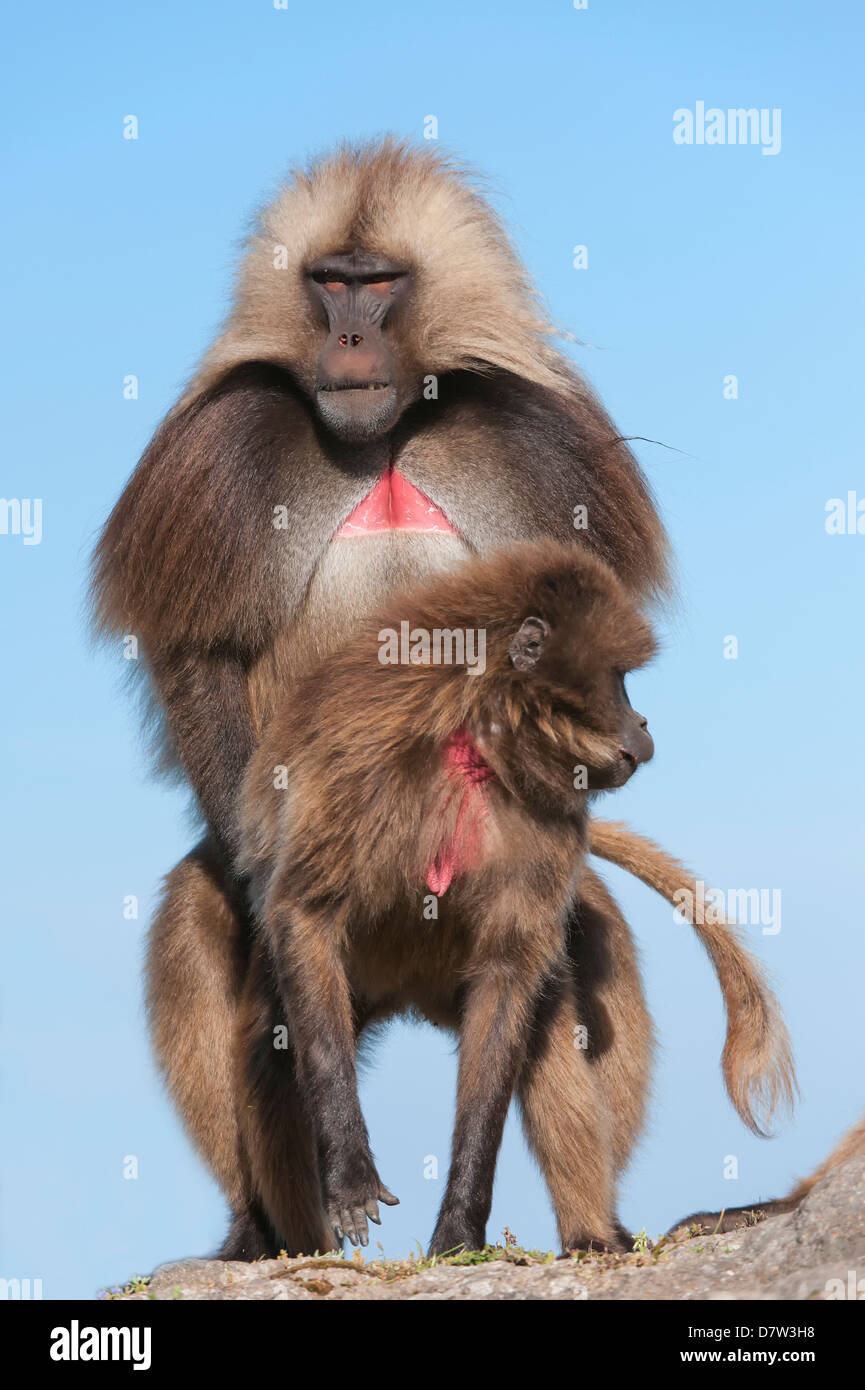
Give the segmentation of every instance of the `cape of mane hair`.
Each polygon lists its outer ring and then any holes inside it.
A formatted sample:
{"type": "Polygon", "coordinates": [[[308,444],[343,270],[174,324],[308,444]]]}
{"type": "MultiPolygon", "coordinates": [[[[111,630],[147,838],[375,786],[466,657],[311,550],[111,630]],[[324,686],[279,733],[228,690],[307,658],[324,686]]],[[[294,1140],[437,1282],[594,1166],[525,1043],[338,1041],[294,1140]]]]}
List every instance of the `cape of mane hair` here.
{"type": "Polygon", "coordinates": [[[500,369],[567,395],[586,389],[574,367],[551,343],[562,332],[550,318],[501,221],[480,190],[481,177],[458,159],[437,150],[388,137],[378,142],[343,145],[290,174],[274,200],[261,211],[247,239],[230,315],[179,403],[179,409],[204,392],[233,367],[252,360],[272,362],[291,370],[306,349],[311,318],[300,271],[313,258],[359,245],[393,259],[415,272],[413,318],[419,329],[418,354],[431,374],[460,370],[483,372],[500,369]]]}

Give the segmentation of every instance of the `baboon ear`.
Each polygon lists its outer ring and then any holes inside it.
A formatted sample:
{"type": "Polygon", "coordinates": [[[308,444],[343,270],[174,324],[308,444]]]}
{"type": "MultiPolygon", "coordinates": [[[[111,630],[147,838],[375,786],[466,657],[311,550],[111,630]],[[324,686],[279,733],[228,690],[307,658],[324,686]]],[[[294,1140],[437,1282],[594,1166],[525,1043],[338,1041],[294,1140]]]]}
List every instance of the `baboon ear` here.
{"type": "Polygon", "coordinates": [[[528,616],[510,642],[508,650],[511,663],[517,670],[526,671],[533,669],[543,653],[545,643],[550,631],[549,624],[542,618],[535,616],[528,616]]]}

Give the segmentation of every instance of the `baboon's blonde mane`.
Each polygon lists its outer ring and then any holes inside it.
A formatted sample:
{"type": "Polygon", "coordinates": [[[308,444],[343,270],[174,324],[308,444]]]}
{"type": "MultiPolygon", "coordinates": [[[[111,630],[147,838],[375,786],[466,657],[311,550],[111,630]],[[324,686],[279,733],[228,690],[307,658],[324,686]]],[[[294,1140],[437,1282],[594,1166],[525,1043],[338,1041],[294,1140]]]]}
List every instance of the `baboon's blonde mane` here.
{"type": "Polygon", "coordinates": [[[573,370],[550,342],[557,333],[501,222],[477,188],[477,179],[461,163],[435,150],[389,139],[374,144],[348,145],[293,172],[276,198],[263,210],[247,242],[231,313],[222,331],[206,355],[182,403],[200,394],[231,368],[251,360],[268,361],[291,369],[307,356],[311,313],[303,289],[301,271],[313,258],[359,246],[390,258],[416,273],[412,318],[417,334],[418,358],[431,375],[460,369],[481,372],[498,368],[560,391],[579,389],[573,370]]]}

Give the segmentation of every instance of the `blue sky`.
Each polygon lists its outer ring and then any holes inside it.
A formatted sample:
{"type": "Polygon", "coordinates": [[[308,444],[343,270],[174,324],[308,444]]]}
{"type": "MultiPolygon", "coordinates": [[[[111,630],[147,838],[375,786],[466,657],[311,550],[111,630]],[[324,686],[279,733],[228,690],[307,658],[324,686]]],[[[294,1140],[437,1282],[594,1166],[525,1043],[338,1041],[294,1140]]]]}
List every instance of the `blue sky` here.
{"type": "MultiPolygon", "coordinates": [[[[84,1296],[170,1258],[213,1250],[224,1232],[223,1201],[186,1142],[150,1063],[141,999],[142,942],[160,878],[194,841],[182,795],[150,781],[118,655],[87,646],[83,579],[92,539],[156,424],[175,397],[224,312],[236,247],[249,216],[291,164],[345,136],[422,135],[425,116],[437,116],[440,141],[481,169],[556,317],[581,340],[573,355],[601,392],[621,430],[673,446],[638,445],[677,550],[680,602],[665,621],[662,657],[633,684],[656,738],[656,761],[607,808],[659,840],[717,886],[782,890],[782,930],[748,935],[771,969],[794,1035],[803,1097],[795,1119],[769,1143],[747,1135],[720,1088],[721,1010],[715,979],[695,942],[649,891],[609,873],[641,944],[647,992],[661,1039],[650,1125],[621,1191],[623,1220],[653,1235],[686,1210],[781,1194],[865,1108],[862,1074],[862,720],[864,535],[827,535],[826,501],[865,489],[862,455],[862,10],[856,3],[601,3],[578,13],[567,0],[403,6],[391,0],[306,6],[165,0],[143,6],[18,7],[6,20],[4,187],[12,210],[1,231],[7,312],[2,496],[43,499],[42,543],[0,534],[4,676],[0,693],[3,783],[1,1275],[42,1278],[46,1297],[84,1296]],[[696,106],[781,108],[782,150],[673,143],[673,111],[696,106]],[[139,116],[140,139],[121,138],[126,115],[139,116]],[[139,376],[139,399],[123,400],[123,378],[139,376]],[[588,269],[572,268],[576,244],[588,246],[588,269]],[[138,920],[122,916],[128,894],[140,899],[138,920]],[[138,1158],[138,1180],[123,1179],[125,1156],[138,1158]],[[738,377],[738,400],[723,398],[726,375],[738,377]],[[726,636],[738,637],[738,660],[723,659],[726,636]],[[727,1156],[738,1158],[738,1181],[722,1177],[727,1156]]],[[[446,1169],[454,1085],[453,1044],[429,1029],[394,1028],[364,1080],[363,1099],[381,1172],[403,1203],[386,1214],[381,1240],[390,1255],[429,1239],[446,1169]],[[429,1154],[439,1156],[440,1180],[423,1178],[429,1154]]],[[[546,1196],[511,1122],[500,1164],[489,1237],[507,1224],[524,1244],[551,1247],[555,1230],[546,1196]]]]}

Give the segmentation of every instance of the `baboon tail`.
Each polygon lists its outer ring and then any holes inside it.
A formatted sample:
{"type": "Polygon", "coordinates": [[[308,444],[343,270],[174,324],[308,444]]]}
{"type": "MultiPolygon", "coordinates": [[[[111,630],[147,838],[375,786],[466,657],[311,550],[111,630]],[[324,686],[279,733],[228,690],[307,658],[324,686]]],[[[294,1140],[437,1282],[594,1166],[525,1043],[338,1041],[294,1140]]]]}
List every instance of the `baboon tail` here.
{"type": "Polygon", "coordinates": [[[798,1182],[787,1200],[794,1206],[808,1194],[815,1184],[840,1165],[853,1157],[865,1157],[865,1116],[849,1130],[848,1130],[829,1155],[807,1178],[798,1182]]]}
{"type": "Polygon", "coordinates": [[[703,904],[695,879],[685,867],[652,842],[621,823],[592,819],[589,826],[589,851],[631,873],[670,902],[693,927],[711,960],[723,994],[727,1017],[727,1034],[722,1056],[722,1070],[729,1097],[746,1125],[754,1132],[765,1136],[774,1111],[780,1106],[790,1110],[797,1089],[789,1035],[777,1001],[766,980],[763,967],[749,951],[737,926],[726,921],[699,922],[695,908],[703,904]]]}

